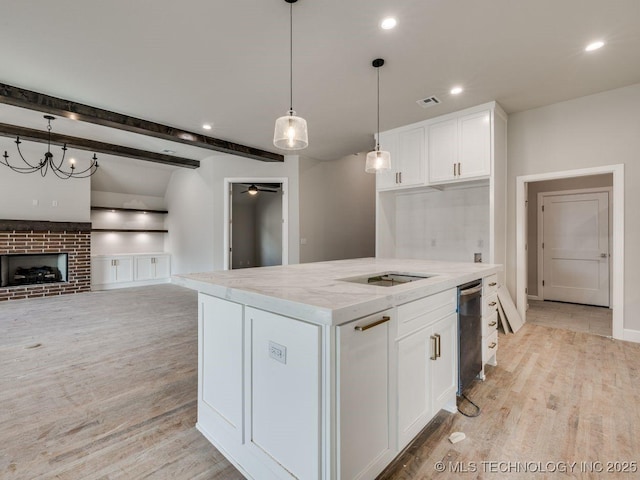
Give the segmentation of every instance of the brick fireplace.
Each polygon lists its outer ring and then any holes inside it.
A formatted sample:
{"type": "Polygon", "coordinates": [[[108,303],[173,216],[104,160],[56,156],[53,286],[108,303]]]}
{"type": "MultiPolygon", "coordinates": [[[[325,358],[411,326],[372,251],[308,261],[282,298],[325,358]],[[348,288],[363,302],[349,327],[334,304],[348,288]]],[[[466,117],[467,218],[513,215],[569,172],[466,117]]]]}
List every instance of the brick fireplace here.
{"type": "MultiPolygon", "coordinates": [[[[66,260],[66,281],[64,278],[39,282],[30,285],[0,286],[0,301],[78,293],[90,291],[90,245],[91,223],[0,220],[0,257],[7,259],[29,258],[33,253],[39,256],[64,256],[66,260]]],[[[4,279],[16,277],[15,266],[9,271],[0,272],[4,279]]],[[[9,261],[3,261],[0,268],[9,269],[9,261]]],[[[33,260],[27,261],[27,265],[33,264],[38,265],[38,261],[35,256],[33,260]]]]}

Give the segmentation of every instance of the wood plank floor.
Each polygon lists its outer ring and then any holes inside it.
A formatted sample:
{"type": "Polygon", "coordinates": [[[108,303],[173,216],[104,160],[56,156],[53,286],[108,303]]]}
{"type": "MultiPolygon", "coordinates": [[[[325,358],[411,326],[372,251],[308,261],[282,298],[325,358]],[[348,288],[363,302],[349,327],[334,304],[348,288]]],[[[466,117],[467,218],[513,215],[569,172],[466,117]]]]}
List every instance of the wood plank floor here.
{"type": "MultiPolygon", "coordinates": [[[[197,373],[197,305],[195,293],[172,284],[52,298],[0,303],[0,479],[238,479],[242,476],[195,430],[197,373]]],[[[486,382],[476,382],[468,394],[483,410],[476,419],[440,412],[418,441],[381,479],[534,478],[640,478],[640,474],[590,473],[585,470],[607,467],[607,461],[640,461],[640,346],[599,336],[527,323],[517,335],[501,335],[497,367],[488,369],[486,382]],[[573,462],[579,462],[570,473],[528,473],[513,471],[532,462],[549,470],[548,462],[573,462]],[[454,445],[446,439],[452,431],[465,431],[467,439],[454,445]],[[445,472],[437,472],[435,465],[444,461],[445,472]]]]}
{"type": "Polygon", "coordinates": [[[22,301],[0,303],[0,479],[140,479],[144,478],[175,479],[237,479],[244,478],[195,430],[197,386],[197,296],[193,291],[170,285],[154,286],[22,301]]]}

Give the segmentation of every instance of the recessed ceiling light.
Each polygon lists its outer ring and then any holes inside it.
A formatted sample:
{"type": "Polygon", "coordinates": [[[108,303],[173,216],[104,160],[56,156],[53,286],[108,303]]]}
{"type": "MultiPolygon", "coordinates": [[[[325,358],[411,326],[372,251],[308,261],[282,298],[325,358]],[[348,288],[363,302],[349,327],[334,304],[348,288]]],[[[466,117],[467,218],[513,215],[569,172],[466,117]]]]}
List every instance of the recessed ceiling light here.
{"type": "Polygon", "coordinates": [[[451,94],[453,95],[457,95],[463,92],[463,88],[459,86],[454,86],[450,91],[451,94]]]}
{"type": "Polygon", "coordinates": [[[392,17],[388,17],[388,18],[383,19],[380,25],[382,29],[386,29],[386,30],[394,28],[397,24],[397,20],[396,19],[392,17]]]}
{"type": "Polygon", "coordinates": [[[597,41],[589,44],[585,49],[585,51],[589,52],[597,50],[604,46],[604,42],[602,41],[597,41]]]}
{"type": "Polygon", "coordinates": [[[204,124],[203,123],[202,128],[206,130],[211,130],[212,128],[213,127],[209,124],[204,124]]]}

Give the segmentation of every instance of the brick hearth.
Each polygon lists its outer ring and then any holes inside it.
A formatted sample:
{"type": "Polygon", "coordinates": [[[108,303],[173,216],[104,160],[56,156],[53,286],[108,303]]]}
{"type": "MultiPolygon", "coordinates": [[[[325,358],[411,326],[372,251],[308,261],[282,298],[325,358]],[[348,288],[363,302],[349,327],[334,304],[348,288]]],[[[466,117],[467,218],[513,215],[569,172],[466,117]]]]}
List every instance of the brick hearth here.
{"type": "Polygon", "coordinates": [[[91,223],[0,220],[0,254],[60,253],[68,253],[68,282],[51,283],[23,286],[0,287],[0,301],[49,296],[85,292],[90,290],[90,245],[91,223]]]}

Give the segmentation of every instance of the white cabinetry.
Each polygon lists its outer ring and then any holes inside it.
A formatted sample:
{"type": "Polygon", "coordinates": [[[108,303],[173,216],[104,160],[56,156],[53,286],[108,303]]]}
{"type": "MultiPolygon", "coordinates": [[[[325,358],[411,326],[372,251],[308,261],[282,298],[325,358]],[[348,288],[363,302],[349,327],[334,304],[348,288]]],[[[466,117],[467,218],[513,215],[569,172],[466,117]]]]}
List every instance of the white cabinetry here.
{"type": "Polygon", "coordinates": [[[380,134],[380,149],[389,151],[391,156],[392,171],[377,174],[377,189],[379,190],[421,186],[425,185],[426,179],[425,142],[425,130],[423,126],[413,128],[389,131],[380,134]]]}
{"type": "Polygon", "coordinates": [[[488,177],[491,173],[491,110],[484,110],[429,124],[428,130],[428,145],[429,183],[433,184],[484,177],[488,177]]]}
{"type": "Polygon", "coordinates": [[[337,363],[339,370],[337,382],[339,402],[337,413],[338,434],[340,449],[339,453],[340,479],[375,478],[395,455],[390,435],[390,389],[389,366],[390,357],[389,346],[392,312],[387,311],[337,327],[337,363]]]}
{"type": "Polygon", "coordinates": [[[129,256],[111,256],[107,257],[94,257],[91,261],[92,284],[98,285],[117,284],[129,282],[133,281],[133,258],[129,256]]]}
{"type": "Polygon", "coordinates": [[[483,296],[482,319],[482,354],[483,367],[482,376],[484,376],[484,365],[489,364],[494,366],[497,365],[498,335],[497,329],[498,319],[497,295],[498,283],[497,275],[496,274],[483,278],[483,296]]]}
{"type": "Polygon", "coordinates": [[[135,281],[162,279],[170,277],[170,259],[169,255],[137,255],[135,258],[135,281]]]}
{"type": "Polygon", "coordinates": [[[398,307],[398,321],[397,344],[398,359],[397,364],[398,392],[398,450],[404,448],[442,407],[455,412],[455,395],[457,388],[457,320],[456,305],[457,293],[456,289],[451,289],[398,307]]]}
{"type": "Polygon", "coordinates": [[[165,283],[170,281],[170,254],[145,254],[143,255],[100,255],[91,257],[91,284],[93,290],[102,290],[154,284],[159,283],[165,283]]]}

